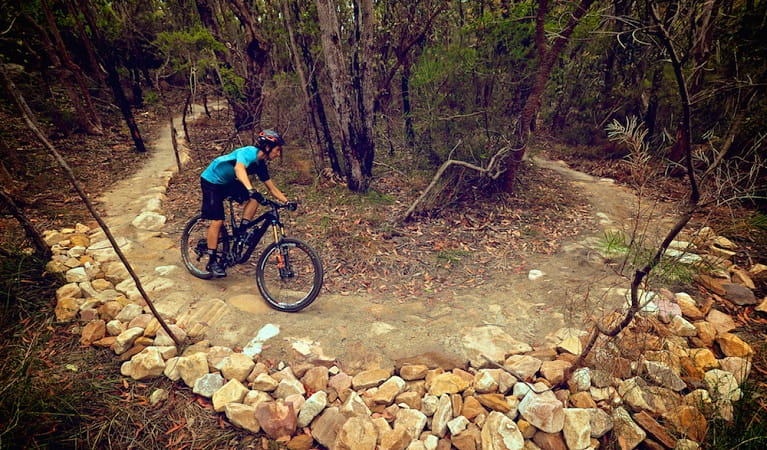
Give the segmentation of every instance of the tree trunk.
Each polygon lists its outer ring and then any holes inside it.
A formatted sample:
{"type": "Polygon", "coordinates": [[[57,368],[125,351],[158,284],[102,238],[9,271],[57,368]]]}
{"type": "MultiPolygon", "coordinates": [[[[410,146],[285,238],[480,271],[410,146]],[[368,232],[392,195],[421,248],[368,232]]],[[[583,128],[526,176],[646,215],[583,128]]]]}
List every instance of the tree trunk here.
{"type": "Polygon", "coordinates": [[[263,109],[262,95],[263,91],[263,79],[269,52],[265,40],[260,36],[258,20],[253,14],[244,0],[228,0],[232,11],[239,20],[241,25],[245,29],[246,39],[246,56],[243,61],[244,67],[242,76],[245,80],[241,102],[238,102],[234,111],[235,115],[235,128],[239,131],[254,130],[259,128],[263,109]]]}
{"type": "Polygon", "coordinates": [[[66,3],[67,10],[73,19],[81,41],[86,51],[93,76],[97,81],[100,90],[106,87],[106,79],[105,74],[98,62],[98,59],[96,53],[86,32],[84,25],[80,19],[75,6],[71,0],[67,0],[66,3]]]}
{"type": "Polygon", "coordinates": [[[17,206],[10,195],[6,192],[4,188],[0,187],[0,203],[5,204],[13,217],[17,220],[24,230],[28,238],[32,243],[35,249],[35,254],[40,258],[44,260],[49,259],[51,255],[51,251],[45,242],[42,236],[31,221],[26,216],[17,206]]]}
{"type": "Polygon", "coordinates": [[[107,44],[97,24],[91,5],[87,0],[78,0],[77,6],[86,19],[93,35],[94,42],[107,72],[107,83],[110,87],[119,108],[128,127],[137,152],[144,153],[146,149],[144,142],[132,112],[131,107],[123,91],[113,51],[107,44]]]}
{"type": "Polygon", "coordinates": [[[411,71],[411,65],[408,60],[403,66],[401,77],[401,85],[402,107],[403,112],[406,141],[408,148],[412,149],[415,148],[415,134],[411,112],[410,95],[409,83],[411,71]]]}
{"type": "Polygon", "coordinates": [[[87,134],[99,135],[103,133],[100,121],[97,116],[94,122],[95,108],[92,114],[88,112],[88,104],[90,97],[86,86],[83,92],[84,83],[80,86],[76,73],[81,77],[80,68],[73,62],[61,40],[53,15],[46,9],[49,14],[45,14],[47,24],[47,28],[37,23],[31,16],[24,14],[25,18],[33,28],[37,30],[43,47],[50,60],[56,80],[64,89],[75,111],[79,125],[87,134]],[[88,96],[86,101],[84,95],[88,96]],[[53,24],[49,23],[53,19],[53,24]]]}
{"type": "Polygon", "coordinates": [[[373,14],[372,0],[361,0],[353,3],[355,15],[353,34],[355,38],[350,65],[342,51],[339,23],[334,2],[330,0],[315,0],[317,7],[322,39],[323,49],[331,81],[331,91],[340,126],[341,144],[346,166],[347,184],[350,190],[357,192],[365,192],[369,187],[372,177],[372,164],[374,155],[373,126],[373,106],[374,102],[372,72],[365,56],[373,54],[371,47],[373,24],[373,14]]]}
{"type": "MultiPolygon", "coordinates": [[[[517,151],[512,152],[508,160],[506,173],[503,182],[504,191],[511,192],[516,174],[526,151],[529,139],[535,130],[535,120],[540,108],[541,100],[555,63],[568,42],[573,31],[595,0],[580,0],[563,30],[555,38],[550,49],[545,49],[545,43],[537,38],[536,41],[539,52],[545,52],[540,57],[531,92],[527,99],[521,112],[515,139],[517,151]]],[[[541,0],[536,21],[536,37],[543,33],[542,27],[545,21],[545,15],[547,11],[547,0],[541,0]]]]}
{"type": "Polygon", "coordinates": [[[69,83],[77,89],[79,99],[76,103],[76,107],[80,116],[79,118],[86,127],[86,133],[98,135],[103,134],[103,128],[90,95],[86,81],[81,69],[72,59],[64,43],[59,30],[48,0],[42,0],[41,5],[57,52],[60,58],[66,77],[70,79],[69,83]]]}
{"type": "Polygon", "coordinates": [[[300,9],[299,1],[292,1],[289,6],[286,1],[283,10],[293,50],[294,62],[301,84],[306,103],[307,117],[314,131],[314,137],[318,150],[315,156],[315,164],[319,170],[324,167],[325,154],[329,158],[333,172],[341,176],[342,172],[328,123],[316,76],[316,71],[310,70],[308,75],[305,69],[314,67],[315,63],[305,36],[297,34],[294,25],[298,20],[300,9]]]}
{"type": "MultiPolygon", "coordinates": [[[[233,47],[227,45],[227,50],[215,52],[220,64],[233,70],[236,76],[242,77],[244,89],[241,93],[234,89],[226,89],[226,85],[232,81],[219,77],[225,96],[234,115],[234,126],[237,131],[252,131],[259,127],[263,110],[262,102],[263,84],[263,78],[269,53],[264,39],[260,37],[258,20],[250,9],[250,3],[243,0],[228,0],[229,10],[237,17],[239,24],[245,31],[245,54],[238,54],[233,47]]],[[[209,0],[195,0],[196,8],[202,23],[211,33],[217,41],[224,43],[228,41],[214,11],[209,0]]]]}

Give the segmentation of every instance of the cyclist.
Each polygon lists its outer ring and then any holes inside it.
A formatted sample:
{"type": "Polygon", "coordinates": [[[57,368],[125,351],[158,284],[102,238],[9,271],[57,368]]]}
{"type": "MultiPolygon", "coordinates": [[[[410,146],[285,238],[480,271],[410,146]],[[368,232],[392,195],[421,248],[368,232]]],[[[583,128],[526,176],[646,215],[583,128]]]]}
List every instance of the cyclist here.
{"type": "Polygon", "coordinates": [[[202,204],[202,218],[211,220],[206,235],[209,259],[206,269],[215,277],[225,277],[226,273],[223,266],[218,260],[216,249],[221,227],[225,218],[224,203],[225,198],[230,196],[240,204],[246,201],[243,210],[243,226],[255,217],[259,203],[264,202],[264,198],[253,186],[249,178],[249,174],[256,174],[271,195],[281,202],[288,203],[287,198],[270,178],[266,163],[280,156],[284,140],[276,131],[268,129],[260,132],[255,146],[247,146],[236,149],[230,153],[215,158],[201,174],[202,204]]]}

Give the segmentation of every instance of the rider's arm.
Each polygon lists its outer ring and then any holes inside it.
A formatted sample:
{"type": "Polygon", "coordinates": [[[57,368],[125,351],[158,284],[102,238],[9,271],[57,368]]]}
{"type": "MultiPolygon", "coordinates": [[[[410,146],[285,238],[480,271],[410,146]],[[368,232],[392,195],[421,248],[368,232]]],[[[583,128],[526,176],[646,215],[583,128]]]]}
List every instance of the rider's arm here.
{"type": "Polygon", "coordinates": [[[270,179],[263,182],[265,186],[272,196],[273,196],[278,200],[283,203],[287,203],[288,201],[287,197],[283,194],[271,179],[270,179]]]}
{"type": "Polygon", "coordinates": [[[242,183],[247,190],[254,189],[248,175],[246,165],[240,162],[236,162],[234,169],[236,178],[242,183]]]}

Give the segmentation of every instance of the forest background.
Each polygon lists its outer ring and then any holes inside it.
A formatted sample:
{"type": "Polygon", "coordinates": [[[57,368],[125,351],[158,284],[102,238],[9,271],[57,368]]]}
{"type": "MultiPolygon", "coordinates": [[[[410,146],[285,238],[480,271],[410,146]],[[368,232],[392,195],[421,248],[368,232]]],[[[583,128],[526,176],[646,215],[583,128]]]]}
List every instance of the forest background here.
{"type": "MultiPolygon", "coordinates": [[[[144,125],[170,120],[193,103],[225,103],[231,120],[228,137],[215,142],[220,153],[250,142],[261,128],[276,128],[293,147],[304,151],[303,176],[338,179],[352,193],[387,202],[382,173],[401,173],[399,190],[423,192],[434,174],[441,174],[429,196],[419,198],[399,217],[458,217],[467,207],[491,210],[513,196],[524,195],[535,172],[523,170],[524,155],[547,148],[548,155],[576,162],[593,173],[636,185],[652,180],[656,197],[684,199],[685,179],[694,173],[709,181],[692,187],[696,197],[690,212],[724,211],[729,223],[764,262],[764,245],[749,231],[765,229],[765,104],[767,4],[760,0],[606,1],[457,1],[287,0],[274,2],[241,0],[151,1],[46,0],[23,2],[0,2],[0,58],[6,90],[1,91],[0,177],[3,212],[17,220],[5,220],[1,258],[11,261],[18,250],[35,245],[29,231],[14,224],[28,222],[36,229],[71,223],[84,213],[67,179],[27,129],[9,92],[11,84],[19,90],[56,148],[76,167],[76,174],[94,194],[141,163],[144,156],[144,125]]],[[[448,261],[461,255],[443,252],[448,261]]]]}

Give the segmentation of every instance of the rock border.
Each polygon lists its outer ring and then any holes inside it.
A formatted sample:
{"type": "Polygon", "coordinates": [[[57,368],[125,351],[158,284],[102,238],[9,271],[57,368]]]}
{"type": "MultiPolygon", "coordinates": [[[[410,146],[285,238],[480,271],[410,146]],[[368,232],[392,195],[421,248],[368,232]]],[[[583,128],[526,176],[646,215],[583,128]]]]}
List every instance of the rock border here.
{"type": "MultiPolygon", "coordinates": [[[[60,321],[81,321],[80,343],[110,349],[122,360],[121,375],[140,381],[162,376],[181,383],[212,402],[213,408],[237,427],[284,442],[292,449],[307,449],[318,445],[333,449],[394,449],[559,448],[576,449],[597,448],[609,441],[621,442],[621,448],[634,448],[642,444],[651,448],[695,449],[705,437],[708,419],[733,419],[733,404],[743,396],[740,387],[750,372],[753,349],[732,332],[736,326],[731,317],[686,293],[644,292],[641,316],[615,340],[600,339],[583,367],[565,377],[586,340],[584,331],[569,329],[559,330],[556,347],[535,349],[523,343],[507,345],[500,354],[481,347],[467,367],[437,367],[429,355],[416,356],[403,365],[349,373],[329,360],[267,366],[255,352],[243,353],[202,340],[186,347],[181,355],[170,338],[149,311],[100,231],[80,224],[70,228],[43,233],[54,255],[45,269],[62,274],[67,282],[57,290],[56,318],[60,321]]],[[[753,280],[767,276],[767,267],[758,265],[744,271],[727,260],[737,248],[729,240],[704,227],[688,242],[675,242],[666,255],[684,264],[707,267],[698,280],[710,291],[738,305],[756,305],[753,280]]],[[[169,316],[164,317],[180,340],[203,339],[205,330],[189,319],[169,316]]],[[[147,283],[146,292],[168,288],[159,277],[147,283]]],[[[149,397],[152,404],[165,400],[167,393],[158,389],[149,397]]],[[[162,191],[148,198],[151,205],[162,200],[162,191]]],[[[129,249],[131,242],[121,237],[119,244],[129,249]]],[[[497,343],[499,330],[487,329],[497,343]]],[[[145,219],[132,226],[146,229],[145,219]]],[[[757,309],[765,312],[766,298],[757,309]]]]}

